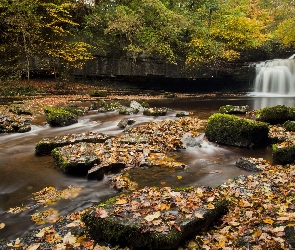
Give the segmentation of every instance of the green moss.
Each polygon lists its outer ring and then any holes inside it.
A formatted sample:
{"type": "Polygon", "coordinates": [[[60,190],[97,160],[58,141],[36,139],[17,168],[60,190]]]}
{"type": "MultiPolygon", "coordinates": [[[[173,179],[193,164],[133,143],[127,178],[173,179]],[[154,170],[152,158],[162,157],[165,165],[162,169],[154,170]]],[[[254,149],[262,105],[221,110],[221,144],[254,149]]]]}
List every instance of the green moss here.
{"type": "Polygon", "coordinates": [[[104,97],[108,96],[108,91],[106,90],[91,90],[90,92],[89,90],[89,95],[95,97],[104,97]]]}
{"type": "Polygon", "coordinates": [[[293,145],[285,147],[279,147],[278,144],[273,144],[272,147],[272,152],[273,160],[276,162],[283,164],[291,163],[295,162],[295,145],[293,145]]]}
{"type": "Polygon", "coordinates": [[[233,146],[250,147],[262,146],[268,144],[268,133],[269,131],[268,124],[238,117],[233,115],[223,114],[219,114],[217,113],[210,116],[205,130],[205,134],[209,141],[215,142],[219,143],[233,146]]]}
{"type": "Polygon", "coordinates": [[[294,120],[295,118],[295,109],[294,107],[290,107],[283,105],[279,105],[272,107],[268,107],[258,110],[256,116],[256,120],[266,122],[272,124],[282,124],[287,121],[290,120],[294,120]]]}
{"type": "Polygon", "coordinates": [[[46,115],[46,120],[49,125],[54,127],[59,126],[67,126],[78,122],[77,115],[70,109],[64,108],[46,107],[44,110],[44,111],[46,115]]]}
{"type": "Polygon", "coordinates": [[[290,120],[286,121],[283,125],[287,131],[290,131],[295,132],[295,121],[288,121],[290,120]]]}

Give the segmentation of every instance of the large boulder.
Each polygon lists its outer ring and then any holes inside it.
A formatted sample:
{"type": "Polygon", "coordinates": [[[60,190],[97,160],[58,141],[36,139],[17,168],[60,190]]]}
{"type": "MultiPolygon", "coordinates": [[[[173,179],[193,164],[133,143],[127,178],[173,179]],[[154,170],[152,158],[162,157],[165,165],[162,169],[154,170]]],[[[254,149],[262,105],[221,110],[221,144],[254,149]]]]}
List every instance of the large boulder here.
{"type": "Polygon", "coordinates": [[[205,135],[209,141],[232,146],[249,147],[256,147],[266,145],[268,142],[268,135],[269,129],[267,123],[260,122],[238,117],[233,115],[216,113],[210,116],[205,130],[205,135]]]}
{"type": "Polygon", "coordinates": [[[50,155],[52,150],[55,148],[77,143],[82,142],[100,143],[104,142],[111,137],[108,137],[110,136],[101,133],[93,132],[86,132],[84,133],[70,134],[63,136],[56,136],[52,138],[44,138],[37,143],[36,142],[35,149],[35,154],[38,155],[50,155]]]}
{"type": "Polygon", "coordinates": [[[78,122],[78,116],[73,111],[62,107],[60,108],[50,107],[48,107],[44,109],[44,111],[46,115],[46,120],[49,125],[53,127],[56,127],[67,126],[78,122]]]}
{"type": "Polygon", "coordinates": [[[268,107],[264,108],[257,111],[256,114],[256,120],[269,123],[270,124],[282,124],[287,121],[290,120],[295,120],[295,108],[283,105],[276,105],[278,106],[268,107]]]}
{"type": "Polygon", "coordinates": [[[93,239],[98,241],[102,240],[108,242],[121,245],[126,245],[134,249],[176,249],[185,239],[205,230],[219,217],[226,211],[226,202],[217,198],[211,188],[203,187],[193,187],[178,189],[173,189],[169,187],[159,188],[154,187],[150,188],[147,187],[143,189],[135,191],[128,195],[121,195],[110,199],[106,202],[90,208],[82,215],[82,220],[88,229],[89,233],[93,239]]]}
{"type": "Polygon", "coordinates": [[[295,145],[291,142],[283,142],[279,144],[273,144],[272,147],[272,154],[274,162],[282,164],[294,163],[295,161],[295,145]]]}

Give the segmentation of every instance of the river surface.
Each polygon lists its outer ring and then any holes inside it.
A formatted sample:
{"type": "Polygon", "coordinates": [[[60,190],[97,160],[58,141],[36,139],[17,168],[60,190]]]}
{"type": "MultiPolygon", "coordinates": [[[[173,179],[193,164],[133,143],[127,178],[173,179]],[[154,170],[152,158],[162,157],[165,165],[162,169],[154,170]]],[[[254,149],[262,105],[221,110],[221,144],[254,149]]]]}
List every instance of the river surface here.
{"type": "MultiPolygon", "coordinates": [[[[8,134],[0,135],[0,222],[5,224],[5,228],[0,230],[0,238],[16,239],[18,237],[23,237],[28,231],[42,227],[37,225],[31,220],[31,216],[37,211],[52,208],[58,210],[60,215],[64,215],[84,209],[94,204],[104,201],[108,198],[119,193],[110,187],[108,174],[102,181],[88,180],[82,177],[74,177],[63,174],[56,166],[51,156],[34,156],[35,144],[43,138],[90,131],[94,131],[112,135],[117,135],[123,132],[117,126],[118,122],[124,117],[135,118],[137,124],[142,124],[152,120],[175,119],[175,112],[170,112],[164,117],[149,117],[141,115],[129,116],[122,116],[115,112],[110,113],[96,114],[80,117],[78,123],[67,127],[59,128],[52,128],[47,125],[41,126],[34,125],[31,131],[23,134],[8,134]],[[61,200],[55,204],[45,208],[39,207],[16,214],[7,213],[8,209],[19,206],[34,204],[32,193],[37,192],[46,187],[52,186],[59,190],[65,189],[70,185],[83,188],[76,198],[61,200]]],[[[245,149],[215,145],[204,142],[201,148],[192,147],[182,151],[171,154],[174,158],[187,164],[189,168],[185,170],[174,170],[158,167],[153,167],[149,169],[133,170],[130,174],[132,180],[137,182],[140,188],[147,186],[181,186],[196,185],[217,186],[230,179],[242,174],[246,175],[254,173],[240,169],[235,166],[236,160],[241,157],[262,157],[271,161],[270,149],[245,149]]],[[[151,107],[167,107],[172,109],[193,112],[193,116],[205,119],[214,113],[218,112],[220,106],[227,105],[249,105],[250,109],[257,109],[278,104],[291,106],[295,106],[295,98],[279,97],[255,97],[246,95],[238,97],[191,98],[156,100],[148,101],[151,107]]]]}

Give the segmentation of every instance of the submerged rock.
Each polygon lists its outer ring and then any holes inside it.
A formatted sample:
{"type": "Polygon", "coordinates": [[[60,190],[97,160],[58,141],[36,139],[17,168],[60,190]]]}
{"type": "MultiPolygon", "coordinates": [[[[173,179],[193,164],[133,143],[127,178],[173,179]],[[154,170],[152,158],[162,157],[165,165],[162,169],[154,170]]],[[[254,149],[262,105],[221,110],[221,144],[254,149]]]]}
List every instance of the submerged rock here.
{"type": "Polygon", "coordinates": [[[117,126],[120,128],[124,129],[125,128],[131,125],[136,122],[134,119],[131,119],[125,118],[123,119],[119,122],[117,126]]]}
{"type": "Polygon", "coordinates": [[[236,164],[237,167],[247,170],[252,171],[261,171],[264,170],[260,168],[256,162],[252,161],[251,160],[251,159],[243,157],[242,157],[238,159],[235,164],[236,164]]]}
{"type": "Polygon", "coordinates": [[[123,194],[117,197],[112,198],[105,202],[90,208],[82,215],[82,220],[85,224],[88,232],[94,240],[101,240],[122,245],[137,249],[176,249],[185,239],[205,230],[219,217],[226,211],[226,202],[217,198],[211,188],[207,187],[192,187],[180,189],[173,189],[169,187],[161,188],[147,188],[135,191],[129,195],[123,194]]]}

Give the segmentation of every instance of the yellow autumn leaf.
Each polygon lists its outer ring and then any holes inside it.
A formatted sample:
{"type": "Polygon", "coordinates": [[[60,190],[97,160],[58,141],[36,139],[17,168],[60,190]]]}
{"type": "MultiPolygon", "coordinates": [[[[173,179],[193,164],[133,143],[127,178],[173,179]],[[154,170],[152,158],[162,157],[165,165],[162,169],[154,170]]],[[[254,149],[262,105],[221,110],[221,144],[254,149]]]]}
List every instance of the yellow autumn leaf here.
{"type": "Polygon", "coordinates": [[[239,206],[244,207],[244,208],[247,207],[252,207],[252,203],[251,205],[247,200],[240,200],[239,202],[239,206]]]}
{"type": "Polygon", "coordinates": [[[259,229],[255,231],[252,235],[254,237],[260,237],[262,233],[262,230],[259,229]]]}
{"type": "Polygon", "coordinates": [[[183,178],[182,176],[177,176],[178,181],[179,180],[183,178]]]}
{"type": "Polygon", "coordinates": [[[116,201],[115,204],[118,205],[122,205],[127,203],[127,200],[125,199],[120,199],[116,201]]]}
{"type": "Polygon", "coordinates": [[[274,222],[271,218],[267,218],[263,220],[264,222],[264,223],[272,225],[274,222]]]}
{"type": "Polygon", "coordinates": [[[207,206],[208,209],[214,209],[216,207],[211,203],[210,202],[207,206]]]}
{"type": "Polygon", "coordinates": [[[0,223],[0,230],[4,228],[5,226],[5,224],[4,223],[0,223]]]}

